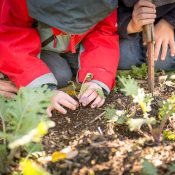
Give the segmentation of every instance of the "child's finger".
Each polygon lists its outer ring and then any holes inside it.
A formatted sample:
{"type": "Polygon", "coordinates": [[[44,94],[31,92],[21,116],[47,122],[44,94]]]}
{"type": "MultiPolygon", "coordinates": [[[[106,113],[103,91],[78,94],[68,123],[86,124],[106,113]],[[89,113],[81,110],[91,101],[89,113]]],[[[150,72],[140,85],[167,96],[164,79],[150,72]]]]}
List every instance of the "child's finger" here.
{"type": "Polygon", "coordinates": [[[99,107],[97,106],[101,103],[102,99],[99,95],[91,105],[91,108],[94,108],[99,107]]]}
{"type": "Polygon", "coordinates": [[[7,81],[6,81],[1,80],[0,83],[0,89],[6,91],[11,92],[15,92],[15,94],[18,90],[17,87],[15,87],[11,82],[7,81]]]}
{"type": "Polygon", "coordinates": [[[69,102],[73,105],[77,107],[79,106],[78,102],[72,98],[72,97],[67,94],[66,95],[66,100],[69,102]]]}
{"type": "Polygon", "coordinates": [[[166,41],[165,40],[162,44],[162,49],[161,60],[165,60],[166,58],[168,47],[168,42],[166,41]]]}
{"type": "Polygon", "coordinates": [[[145,7],[156,8],[156,7],[153,3],[148,1],[149,0],[139,0],[137,4],[135,5],[135,9],[137,9],[144,6],[145,7]]]}
{"type": "Polygon", "coordinates": [[[90,88],[88,89],[83,93],[79,99],[79,102],[81,102],[82,98],[90,96],[95,90],[95,89],[90,88]]]}
{"type": "Polygon", "coordinates": [[[105,99],[102,99],[102,100],[97,107],[101,107],[105,102],[105,99]]]}
{"type": "Polygon", "coordinates": [[[63,114],[66,114],[67,112],[68,111],[64,109],[60,104],[56,103],[54,103],[53,106],[56,110],[63,114]]]}
{"type": "Polygon", "coordinates": [[[155,51],[155,60],[158,60],[159,55],[162,42],[162,40],[158,40],[157,42],[156,40],[155,51]]]}
{"type": "Polygon", "coordinates": [[[0,89],[0,95],[8,98],[12,98],[16,96],[14,93],[12,93],[5,91],[1,91],[0,89]]]}
{"type": "Polygon", "coordinates": [[[52,117],[52,110],[54,109],[53,106],[48,106],[46,110],[48,116],[51,117],[52,117]]]}
{"type": "Polygon", "coordinates": [[[138,15],[152,15],[152,16],[148,18],[156,18],[156,10],[152,8],[144,7],[143,7],[137,10],[137,12],[138,15]]]}
{"type": "Polygon", "coordinates": [[[64,100],[60,101],[59,105],[60,104],[65,107],[72,110],[76,110],[76,105],[74,105],[68,101],[67,100],[64,100]]]}
{"type": "Polygon", "coordinates": [[[156,15],[154,14],[141,14],[139,15],[138,16],[138,20],[151,19],[152,19],[153,22],[154,20],[156,17],[156,15]]]}
{"type": "Polygon", "coordinates": [[[154,23],[155,21],[155,19],[142,19],[144,20],[139,20],[140,25],[142,26],[154,23]]]}
{"type": "Polygon", "coordinates": [[[172,41],[170,41],[169,45],[170,47],[171,57],[174,57],[175,55],[175,43],[173,39],[172,41]]]}
{"type": "MultiPolygon", "coordinates": [[[[93,93],[86,98],[86,100],[83,100],[82,98],[82,105],[85,106],[86,106],[90,103],[97,98],[98,94],[95,90],[93,93]]],[[[85,98],[84,97],[84,99],[85,99],[85,98]]]]}

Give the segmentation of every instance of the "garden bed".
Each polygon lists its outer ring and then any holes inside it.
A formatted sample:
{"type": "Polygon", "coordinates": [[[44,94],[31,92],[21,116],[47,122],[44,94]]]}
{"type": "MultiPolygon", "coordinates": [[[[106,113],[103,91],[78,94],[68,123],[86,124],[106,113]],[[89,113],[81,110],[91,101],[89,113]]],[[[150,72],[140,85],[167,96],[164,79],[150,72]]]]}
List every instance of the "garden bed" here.
{"type": "MultiPolygon", "coordinates": [[[[163,175],[168,172],[167,167],[175,162],[175,145],[174,141],[163,141],[158,144],[155,143],[136,132],[132,132],[125,126],[116,125],[115,123],[107,122],[104,117],[104,108],[112,105],[117,109],[124,110],[122,109],[128,110],[132,113],[135,108],[135,104],[132,103],[132,99],[124,95],[119,91],[115,92],[112,92],[110,96],[106,99],[106,105],[99,109],[90,109],[89,107],[83,108],[81,107],[74,112],[70,112],[65,116],[55,113],[53,119],[56,123],[56,127],[50,130],[50,134],[44,138],[45,151],[49,154],[51,154],[56,151],[59,151],[67,147],[77,151],[77,154],[71,159],[67,159],[61,160],[55,163],[49,163],[48,168],[53,175],[118,175],[141,174],[142,165],[145,158],[146,159],[153,163],[158,169],[158,174],[163,175]]],[[[152,114],[157,117],[159,105],[159,103],[172,95],[172,92],[175,92],[175,87],[160,84],[157,80],[155,91],[155,95],[152,107],[152,114]]],[[[172,119],[172,123],[167,123],[166,128],[172,128],[175,124],[175,115],[172,119]]],[[[147,90],[147,81],[141,80],[140,84],[147,90]]],[[[142,117],[142,112],[138,109],[135,116],[142,117]]],[[[148,132],[145,127],[145,132],[148,132]]]]}

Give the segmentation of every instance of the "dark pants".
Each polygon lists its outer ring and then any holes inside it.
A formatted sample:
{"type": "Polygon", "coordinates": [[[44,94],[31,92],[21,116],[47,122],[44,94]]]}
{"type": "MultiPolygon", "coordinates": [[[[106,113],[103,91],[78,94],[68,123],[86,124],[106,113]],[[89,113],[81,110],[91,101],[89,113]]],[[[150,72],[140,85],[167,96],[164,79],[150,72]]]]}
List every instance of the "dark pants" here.
{"type": "Polygon", "coordinates": [[[46,64],[54,75],[58,83],[58,88],[66,86],[68,83],[68,81],[72,80],[72,77],[75,76],[76,76],[78,69],[78,53],[76,54],[69,53],[63,54],[59,54],[55,52],[51,51],[47,51],[45,50],[41,52],[41,58],[46,64]]]}
{"type": "MultiPolygon", "coordinates": [[[[137,35],[137,36],[130,39],[121,39],[120,42],[120,58],[119,69],[124,70],[131,69],[131,66],[134,65],[139,66],[142,64],[147,62],[146,54],[147,48],[143,46],[142,41],[142,37],[141,35],[137,35]]],[[[165,70],[170,71],[175,70],[175,57],[171,57],[170,53],[170,49],[168,49],[167,55],[165,61],[161,61],[160,56],[161,58],[161,53],[160,51],[159,58],[155,63],[155,66],[156,70],[165,70]]]]}

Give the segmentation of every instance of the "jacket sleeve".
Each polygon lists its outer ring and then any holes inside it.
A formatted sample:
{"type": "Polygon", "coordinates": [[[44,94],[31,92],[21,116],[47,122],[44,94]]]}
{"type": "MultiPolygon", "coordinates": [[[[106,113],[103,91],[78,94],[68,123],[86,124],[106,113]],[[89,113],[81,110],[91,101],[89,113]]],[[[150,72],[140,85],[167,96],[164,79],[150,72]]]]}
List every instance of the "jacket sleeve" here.
{"type": "Polygon", "coordinates": [[[0,71],[7,75],[18,87],[24,86],[35,87],[41,86],[42,84],[51,83],[55,84],[57,83],[53,75],[48,68],[37,56],[40,52],[40,41],[39,36],[36,30],[32,26],[34,21],[29,17],[25,0],[1,0],[0,5],[0,71]]]}
{"type": "Polygon", "coordinates": [[[86,76],[88,72],[89,73],[93,74],[93,79],[91,80],[95,82],[105,89],[107,94],[111,91],[115,84],[116,71],[118,66],[119,58],[119,41],[117,33],[116,34],[117,28],[117,10],[115,10],[115,11],[102,21],[83,39],[82,46],[80,50],[80,59],[79,64],[80,67],[78,73],[78,78],[80,82],[84,82],[83,81],[86,76]]]}
{"type": "Polygon", "coordinates": [[[132,18],[132,14],[133,8],[127,7],[123,4],[121,3],[119,3],[118,12],[118,32],[121,39],[129,39],[130,37],[134,37],[139,33],[129,34],[128,35],[127,28],[129,23],[132,18]]]}

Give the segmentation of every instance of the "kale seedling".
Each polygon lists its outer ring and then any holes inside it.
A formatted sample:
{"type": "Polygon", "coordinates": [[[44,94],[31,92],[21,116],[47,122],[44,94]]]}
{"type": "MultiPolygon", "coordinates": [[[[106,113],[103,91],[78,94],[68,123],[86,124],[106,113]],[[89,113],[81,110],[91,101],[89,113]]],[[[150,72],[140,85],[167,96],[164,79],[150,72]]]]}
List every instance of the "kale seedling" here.
{"type": "Polygon", "coordinates": [[[141,127],[145,124],[147,125],[151,133],[152,133],[152,124],[153,126],[156,122],[155,118],[153,117],[149,117],[149,113],[151,110],[151,103],[153,99],[151,94],[145,94],[144,89],[139,87],[137,82],[132,78],[129,75],[128,78],[120,77],[119,78],[124,87],[120,90],[122,91],[128,96],[132,96],[133,100],[133,102],[139,105],[142,110],[143,114],[143,118],[139,118],[133,119],[135,118],[129,118],[127,122],[128,125],[131,131],[137,131],[144,135],[145,135],[141,129],[141,127]]]}

